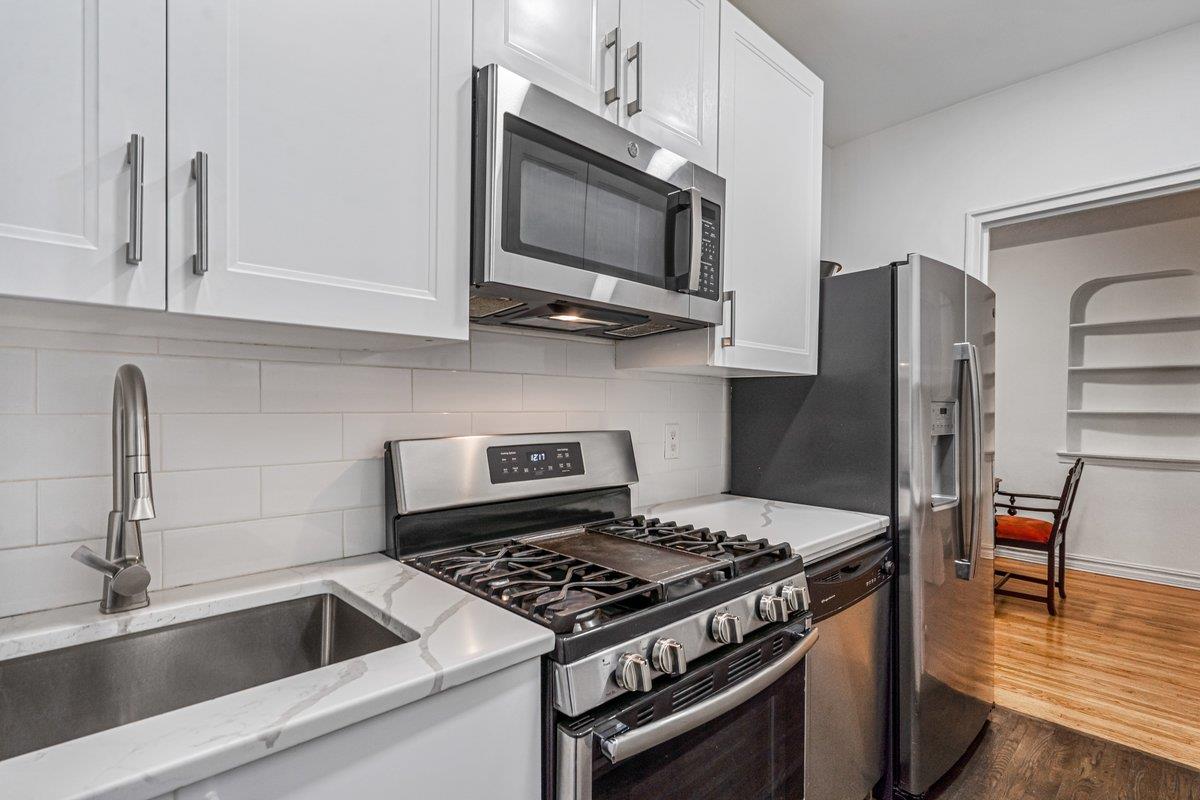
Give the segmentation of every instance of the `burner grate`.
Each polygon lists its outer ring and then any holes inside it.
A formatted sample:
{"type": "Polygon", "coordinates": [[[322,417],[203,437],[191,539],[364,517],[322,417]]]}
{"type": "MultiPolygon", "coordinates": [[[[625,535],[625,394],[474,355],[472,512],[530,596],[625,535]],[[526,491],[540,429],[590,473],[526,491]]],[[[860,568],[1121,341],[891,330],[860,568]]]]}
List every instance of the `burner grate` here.
{"type": "Polygon", "coordinates": [[[734,575],[741,575],[771,563],[785,560],[793,556],[788,544],[773,545],[767,539],[751,539],[744,535],[733,536],[723,531],[713,531],[708,528],[696,528],[691,525],[681,525],[640,515],[599,525],[589,526],[589,530],[658,545],[729,562],[732,566],[734,575]]]}
{"type": "Polygon", "coordinates": [[[590,629],[613,617],[646,607],[665,598],[662,585],[639,579],[626,573],[545,549],[529,542],[511,541],[415,558],[412,563],[425,571],[448,580],[546,625],[559,634],[590,629]]]}

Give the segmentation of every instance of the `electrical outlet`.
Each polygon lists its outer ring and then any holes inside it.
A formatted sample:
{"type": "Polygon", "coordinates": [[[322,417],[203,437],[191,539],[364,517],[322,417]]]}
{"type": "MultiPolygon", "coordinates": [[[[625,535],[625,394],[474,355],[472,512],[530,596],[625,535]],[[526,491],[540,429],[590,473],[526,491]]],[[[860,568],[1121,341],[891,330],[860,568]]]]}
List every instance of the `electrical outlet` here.
{"type": "Polygon", "coordinates": [[[667,423],[665,426],[664,449],[664,458],[670,460],[679,458],[679,423],[667,423]]]}

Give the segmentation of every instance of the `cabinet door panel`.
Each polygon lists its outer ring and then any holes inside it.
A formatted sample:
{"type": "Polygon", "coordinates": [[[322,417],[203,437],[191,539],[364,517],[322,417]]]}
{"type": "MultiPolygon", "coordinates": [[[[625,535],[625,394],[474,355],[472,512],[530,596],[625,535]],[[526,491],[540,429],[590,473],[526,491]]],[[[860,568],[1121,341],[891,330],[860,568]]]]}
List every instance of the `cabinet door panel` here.
{"type": "Polygon", "coordinates": [[[180,0],[170,5],[169,309],[244,319],[454,338],[466,337],[467,222],[469,182],[470,0],[357,0],[332,4],[305,0],[180,0]],[[189,172],[195,151],[208,153],[208,274],[194,275],[190,258],[197,248],[196,185],[189,172]]]}
{"type": "Polygon", "coordinates": [[[496,63],[581,106],[616,121],[619,101],[605,102],[604,94],[617,80],[619,51],[616,46],[605,48],[605,36],[618,27],[620,0],[476,0],[474,7],[474,63],[480,67],[496,63]]]}
{"type": "Polygon", "coordinates": [[[726,196],[725,289],[735,291],[732,326],[728,317],[718,333],[713,362],[725,367],[805,374],[817,371],[817,355],[823,82],[728,3],[723,8],[719,169],[728,182],[726,196]],[[734,347],[720,347],[720,337],[733,337],[734,347]]]}
{"type": "Polygon", "coordinates": [[[624,96],[621,102],[622,117],[631,130],[711,170],[715,170],[717,162],[717,128],[720,1],[716,0],[623,0],[621,5],[622,69],[624,76],[624,96]],[[639,42],[644,85],[638,86],[636,62],[627,61],[630,48],[639,42]],[[630,116],[627,104],[636,98],[641,100],[641,110],[630,116]]]}
{"type": "Polygon", "coordinates": [[[0,4],[0,106],[4,116],[0,136],[0,294],[162,309],[165,295],[163,218],[165,139],[165,7],[160,0],[126,0],[117,4],[88,0],[14,0],[0,4]],[[126,162],[126,146],[134,132],[144,137],[142,263],[126,263],[126,246],[130,232],[130,167],[126,162]]]}

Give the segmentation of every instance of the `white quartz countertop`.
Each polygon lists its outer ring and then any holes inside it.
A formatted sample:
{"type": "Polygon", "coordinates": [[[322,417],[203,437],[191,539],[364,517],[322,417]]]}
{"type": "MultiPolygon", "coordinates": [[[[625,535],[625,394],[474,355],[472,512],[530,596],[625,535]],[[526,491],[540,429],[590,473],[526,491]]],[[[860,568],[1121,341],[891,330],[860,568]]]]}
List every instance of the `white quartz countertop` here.
{"type": "Polygon", "coordinates": [[[773,542],[787,542],[804,560],[806,567],[881,535],[889,527],[889,518],[885,516],[725,494],[718,494],[648,506],[641,510],[644,514],[679,523],[725,530],[733,535],[743,534],[751,538],[766,538],[773,542]]]}
{"type": "Polygon", "coordinates": [[[300,597],[331,593],[410,641],[403,644],[5,760],[0,762],[0,796],[28,800],[97,798],[135,800],[154,797],[551,651],[555,639],[551,631],[493,604],[381,555],[371,555],[150,593],[150,607],[113,616],[101,615],[94,603],[0,619],[0,660],[300,597]]]}

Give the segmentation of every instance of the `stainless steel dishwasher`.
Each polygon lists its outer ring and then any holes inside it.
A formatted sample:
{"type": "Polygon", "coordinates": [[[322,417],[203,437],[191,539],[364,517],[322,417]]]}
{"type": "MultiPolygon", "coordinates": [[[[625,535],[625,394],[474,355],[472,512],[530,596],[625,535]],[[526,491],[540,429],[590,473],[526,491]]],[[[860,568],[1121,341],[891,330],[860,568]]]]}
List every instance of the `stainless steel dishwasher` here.
{"type": "Polygon", "coordinates": [[[814,622],[820,624],[821,638],[808,656],[807,717],[805,741],[805,800],[865,800],[884,774],[888,699],[888,632],[891,599],[888,590],[894,571],[889,540],[877,540],[821,561],[807,568],[814,622]]]}

